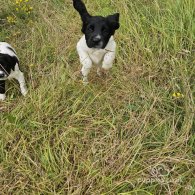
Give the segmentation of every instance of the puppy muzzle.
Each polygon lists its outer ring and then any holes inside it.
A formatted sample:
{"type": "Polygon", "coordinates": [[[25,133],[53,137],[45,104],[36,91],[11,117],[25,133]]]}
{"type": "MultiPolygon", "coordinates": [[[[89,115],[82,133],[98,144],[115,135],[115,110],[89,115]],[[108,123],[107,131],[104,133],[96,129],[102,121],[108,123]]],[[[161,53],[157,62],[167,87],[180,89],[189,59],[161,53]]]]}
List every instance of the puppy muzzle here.
{"type": "Polygon", "coordinates": [[[0,71],[0,80],[3,80],[7,78],[7,75],[2,71],[0,71]]]}
{"type": "Polygon", "coordinates": [[[91,39],[89,44],[90,48],[93,48],[102,49],[103,45],[103,42],[101,38],[102,37],[96,36],[91,39]]]}

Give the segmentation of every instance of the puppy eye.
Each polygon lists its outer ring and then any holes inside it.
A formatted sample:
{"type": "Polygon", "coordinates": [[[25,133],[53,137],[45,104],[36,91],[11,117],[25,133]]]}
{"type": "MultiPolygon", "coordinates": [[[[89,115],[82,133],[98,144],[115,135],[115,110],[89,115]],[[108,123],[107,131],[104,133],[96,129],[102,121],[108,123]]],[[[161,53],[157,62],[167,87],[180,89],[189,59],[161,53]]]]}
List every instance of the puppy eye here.
{"type": "Polygon", "coordinates": [[[88,31],[93,32],[94,30],[94,25],[93,27],[92,25],[88,27],[88,31]]]}
{"type": "Polygon", "coordinates": [[[103,34],[104,33],[108,33],[107,29],[104,27],[102,29],[103,34]]]}

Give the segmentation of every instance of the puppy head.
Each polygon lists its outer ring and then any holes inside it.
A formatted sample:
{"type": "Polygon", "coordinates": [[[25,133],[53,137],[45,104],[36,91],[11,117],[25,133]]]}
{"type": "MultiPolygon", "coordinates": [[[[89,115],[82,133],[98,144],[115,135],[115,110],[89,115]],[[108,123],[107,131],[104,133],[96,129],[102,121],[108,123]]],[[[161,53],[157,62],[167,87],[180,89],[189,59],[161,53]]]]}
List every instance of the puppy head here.
{"type": "Polygon", "coordinates": [[[87,46],[90,48],[95,48],[104,49],[106,46],[111,36],[114,35],[116,29],[117,30],[119,27],[119,13],[114,14],[106,17],[98,16],[92,16],[88,13],[86,8],[84,4],[81,0],[73,0],[73,3],[74,7],[79,13],[83,22],[82,31],[85,35],[87,46]]]}
{"type": "Polygon", "coordinates": [[[18,59],[14,56],[10,56],[6,54],[1,54],[0,52],[0,80],[6,80],[9,75],[12,69],[13,71],[17,62],[18,63],[19,63],[18,59]]]}
{"type": "Polygon", "coordinates": [[[111,36],[114,35],[115,31],[115,30],[119,28],[119,15],[117,12],[116,14],[105,17],[97,16],[93,16],[88,19],[86,23],[84,23],[83,28],[83,33],[85,34],[86,42],[89,48],[101,48],[101,49],[105,48],[111,36]]]}
{"type": "Polygon", "coordinates": [[[6,66],[5,68],[1,63],[0,66],[0,80],[5,80],[8,76],[8,74],[6,70],[6,66]]]}

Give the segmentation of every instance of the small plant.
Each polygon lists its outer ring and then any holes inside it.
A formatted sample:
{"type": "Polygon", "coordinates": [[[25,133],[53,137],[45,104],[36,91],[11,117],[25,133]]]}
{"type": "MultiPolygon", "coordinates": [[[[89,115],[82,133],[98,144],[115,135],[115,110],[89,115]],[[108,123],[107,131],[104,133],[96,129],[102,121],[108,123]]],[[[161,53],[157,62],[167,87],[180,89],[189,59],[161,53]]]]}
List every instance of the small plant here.
{"type": "Polygon", "coordinates": [[[31,5],[30,7],[29,0],[16,0],[14,6],[15,4],[15,9],[17,13],[21,13],[27,15],[31,14],[31,13],[33,9],[33,8],[31,5]]]}
{"type": "Polygon", "coordinates": [[[7,22],[10,24],[14,24],[16,21],[16,16],[7,16],[7,22]]]}
{"type": "Polygon", "coordinates": [[[31,13],[32,15],[33,8],[30,4],[30,1],[28,0],[16,0],[13,4],[12,12],[8,15],[6,19],[7,19],[7,23],[11,25],[16,24],[18,20],[23,19],[23,20],[26,19],[30,18],[31,13]]]}
{"type": "Polygon", "coordinates": [[[172,97],[177,98],[183,98],[185,96],[183,94],[179,92],[176,92],[172,94],[172,97]]]}

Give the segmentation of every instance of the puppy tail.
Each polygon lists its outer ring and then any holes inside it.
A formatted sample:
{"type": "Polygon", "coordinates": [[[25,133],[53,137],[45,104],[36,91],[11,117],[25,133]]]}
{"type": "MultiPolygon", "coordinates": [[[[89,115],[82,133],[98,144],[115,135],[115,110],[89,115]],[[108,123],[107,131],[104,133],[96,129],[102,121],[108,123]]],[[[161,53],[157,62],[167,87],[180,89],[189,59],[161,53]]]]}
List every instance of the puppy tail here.
{"type": "Polygon", "coordinates": [[[82,20],[84,21],[89,17],[91,17],[87,10],[85,5],[82,0],[73,0],[73,4],[74,8],[78,11],[80,15],[82,20]]]}

